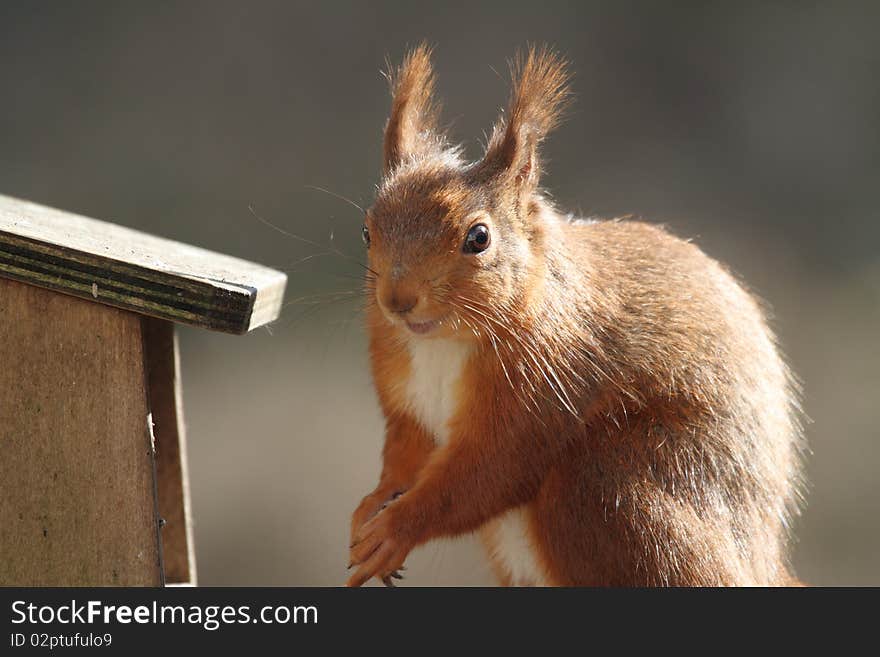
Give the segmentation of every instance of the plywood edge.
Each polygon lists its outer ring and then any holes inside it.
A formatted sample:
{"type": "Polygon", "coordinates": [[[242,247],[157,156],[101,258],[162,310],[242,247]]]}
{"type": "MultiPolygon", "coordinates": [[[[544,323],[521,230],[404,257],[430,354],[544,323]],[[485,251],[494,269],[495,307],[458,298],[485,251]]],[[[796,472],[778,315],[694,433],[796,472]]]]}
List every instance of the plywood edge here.
{"type": "Polygon", "coordinates": [[[270,323],[278,318],[281,310],[287,281],[287,277],[279,272],[279,276],[273,281],[269,282],[260,290],[256,292],[256,298],[247,328],[248,331],[270,323]]]}
{"type": "Polygon", "coordinates": [[[270,322],[279,317],[287,278],[284,273],[264,266],[89,218],[0,195],[0,276],[161,319],[229,333],[241,334],[270,322]]]}
{"type": "Polygon", "coordinates": [[[144,337],[148,392],[155,442],[155,454],[158,508],[164,522],[161,531],[162,552],[166,584],[196,584],[196,571],[191,512],[184,416],[181,395],[179,352],[175,326],[169,322],[147,318],[142,321],[144,337]]]}

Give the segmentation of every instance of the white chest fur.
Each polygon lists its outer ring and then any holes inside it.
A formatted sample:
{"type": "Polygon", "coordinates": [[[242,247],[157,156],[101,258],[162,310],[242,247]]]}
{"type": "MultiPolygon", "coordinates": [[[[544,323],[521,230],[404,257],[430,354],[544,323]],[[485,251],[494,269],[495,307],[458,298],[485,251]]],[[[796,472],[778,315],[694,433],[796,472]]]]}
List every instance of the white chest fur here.
{"type": "MultiPolygon", "coordinates": [[[[426,429],[433,434],[438,445],[447,444],[449,437],[449,421],[455,413],[460,400],[458,387],[463,369],[471,352],[471,346],[465,342],[442,339],[414,339],[409,342],[411,361],[410,375],[405,388],[410,410],[426,429]]],[[[544,577],[538,567],[528,529],[527,511],[525,507],[512,510],[490,522],[487,530],[491,536],[491,548],[494,558],[499,560],[514,584],[539,585],[544,584],[544,577]]]]}
{"type": "Polygon", "coordinates": [[[454,414],[459,401],[458,385],[464,366],[471,351],[471,346],[466,342],[444,339],[423,339],[413,338],[409,343],[411,362],[410,374],[406,387],[406,393],[411,411],[427,430],[433,433],[438,445],[444,445],[449,439],[449,421],[454,414]]]}

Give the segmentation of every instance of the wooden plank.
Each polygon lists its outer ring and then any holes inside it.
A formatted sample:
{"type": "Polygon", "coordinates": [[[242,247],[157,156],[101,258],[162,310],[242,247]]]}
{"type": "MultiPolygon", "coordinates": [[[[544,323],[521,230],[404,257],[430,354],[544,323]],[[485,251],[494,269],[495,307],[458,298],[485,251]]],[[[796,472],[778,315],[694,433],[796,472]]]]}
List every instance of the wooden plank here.
{"type": "Polygon", "coordinates": [[[155,445],[159,514],[164,521],[161,533],[166,584],[196,584],[196,572],[191,520],[190,499],[187,468],[185,433],[181,399],[179,354],[175,326],[170,322],[144,317],[143,321],[148,380],[148,396],[152,419],[155,445]]]}
{"type": "Polygon", "coordinates": [[[0,195],[0,275],[154,317],[230,333],[243,333],[273,320],[279,315],[287,276],[281,272],[249,262],[97,220],[0,195]]]}
{"type": "Polygon", "coordinates": [[[162,585],[162,576],[152,443],[149,427],[141,318],[135,314],[0,278],[0,481],[0,585],[41,586],[162,585]]]}

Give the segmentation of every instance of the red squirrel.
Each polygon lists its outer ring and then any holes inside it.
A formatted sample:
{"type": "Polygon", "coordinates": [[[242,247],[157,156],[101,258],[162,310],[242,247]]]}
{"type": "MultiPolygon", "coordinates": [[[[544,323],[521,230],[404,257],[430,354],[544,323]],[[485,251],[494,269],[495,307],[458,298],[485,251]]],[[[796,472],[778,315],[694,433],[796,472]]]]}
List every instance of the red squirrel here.
{"type": "Polygon", "coordinates": [[[726,269],[695,246],[656,226],[630,219],[580,220],[559,212],[540,189],[540,143],[558,123],[570,99],[568,65],[553,50],[532,48],[512,62],[512,96],[479,161],[469,163],[440,127],[429,47],[419,46],[389,75],[393,102],[384,135],[383,177],[362,228],[368,256],[367,317],[372,373],[387,427],[380,482],[353,513],[349,586],[359,586],[375,577],[391,585],[412,549],[433,539],[480,531],[501,585],[715,586],[797,584],[789,564],[790,523],[800,504],[802,439],[797,386],[778,349],[759,303],[726,269]]]}

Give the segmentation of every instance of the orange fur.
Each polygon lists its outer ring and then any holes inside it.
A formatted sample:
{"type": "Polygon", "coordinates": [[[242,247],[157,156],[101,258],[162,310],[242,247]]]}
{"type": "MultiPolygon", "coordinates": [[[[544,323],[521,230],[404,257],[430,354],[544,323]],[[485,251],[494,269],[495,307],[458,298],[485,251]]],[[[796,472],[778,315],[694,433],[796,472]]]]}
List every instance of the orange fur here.
{"type": "Polygon", "coordinates": [[[438,130],[428,50],[420,46],[394,75],[392,114],[386,130],[384,178],[365,222],[369,232],[368,324],[373,375],[387,426],[383,473],[378,488],[365,498],[352,520],[352,586],[396,571],[413,547],[435,538],[483,530],[491,554],[502,550],[498,524],[509,510],[525,508],[525,544],[535,563],[534,577],[516,576],[508,560],[492,558],[501,583],[572,585],[773,585],[793,583],[788,564],[788,522],[799,506],[801,439],[795,386],[757,302],[725,269],[694,246],[654,226],[635,221],[576,222],[559,214],[541,194],[538,144],[559,119],[568,99],[566,66],[553,52],[531,49],[515,68],[511,105],[479,163],[465,163],[438,130]],[[417,414],[417,395],[426,395],[413,354],[439,347],[442,359],[462,345],[463,365],[448,400],[439,389],[435,402],[453,408],[443,425],[445,441],[417,414]],[[487,225],[492,241],[480,254],[462,251],[470,227],[487,225]]]}

